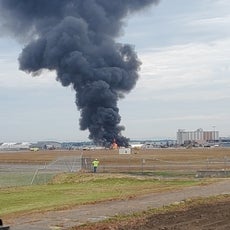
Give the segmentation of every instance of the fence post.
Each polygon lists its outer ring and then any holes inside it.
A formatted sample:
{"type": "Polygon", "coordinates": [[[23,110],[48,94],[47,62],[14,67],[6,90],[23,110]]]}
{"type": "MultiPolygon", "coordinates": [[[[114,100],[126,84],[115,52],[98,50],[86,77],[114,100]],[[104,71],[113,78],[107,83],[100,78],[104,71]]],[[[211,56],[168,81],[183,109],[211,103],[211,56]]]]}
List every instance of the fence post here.
{"type": "Polygon", "coordinates": [[[34,181],[36,176],[37,176],[38,172],[38,168],[35,172],[33,177],[31,181],[31,185],[32,185],[34,181]]]}
{"type": "Polygon", "coordinates": [[[142,175],[144,173],[144,169],[145,159],[142,159],[142,175]]]}

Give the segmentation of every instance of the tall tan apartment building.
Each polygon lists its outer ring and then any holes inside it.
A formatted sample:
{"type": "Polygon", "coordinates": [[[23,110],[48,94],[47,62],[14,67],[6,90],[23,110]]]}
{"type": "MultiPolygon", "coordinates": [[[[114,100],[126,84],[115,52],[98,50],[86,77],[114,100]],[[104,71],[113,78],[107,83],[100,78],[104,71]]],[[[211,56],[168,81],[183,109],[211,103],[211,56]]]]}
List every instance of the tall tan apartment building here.
{"type": "Polygon", "coordinates": [[[195,142],[199,144],[204,144],[208,142],[213,142],[213,143],[218,140],[219,140],[219,131],[214,130],[212,131],[204,131],[204,130],[200,128],[195,131],[186,131],[183,129],[178,129],[177,136],[177,143],[178,145],[182,145],[187,142],[195,142]]]}

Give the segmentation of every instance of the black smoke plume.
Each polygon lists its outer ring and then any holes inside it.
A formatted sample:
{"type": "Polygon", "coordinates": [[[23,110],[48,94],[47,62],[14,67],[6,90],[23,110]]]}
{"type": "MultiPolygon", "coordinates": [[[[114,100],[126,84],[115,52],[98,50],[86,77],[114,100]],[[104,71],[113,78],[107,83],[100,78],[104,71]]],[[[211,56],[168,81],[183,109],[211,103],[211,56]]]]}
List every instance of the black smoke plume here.
{"type": "Polygon", "coordinates": [[[76,104],[81,113],[80,124],[81,131],[88,129],[90,133],[89,138],[99,145],[109,146],[115,139],[119,146],[128,146],[128,139],[120,133],[125,128],[119,125],[121,120],[117,104],[118,100],[131,90],[135,85],[138,78],[138,71],[141,63],[138,59],[133,47],[130,45],[116,43],[115,39],[119,36],[124,22],[124,18],[131,13],[158,2],[158,0],[0,0],[0,9],[1,31],[10,34],[26,44],[19,57],[20,69],[34,75],[38,74],[44,69],[56,71],[57,79],[64,86],[72,85],[76,92],[76,104]]]}

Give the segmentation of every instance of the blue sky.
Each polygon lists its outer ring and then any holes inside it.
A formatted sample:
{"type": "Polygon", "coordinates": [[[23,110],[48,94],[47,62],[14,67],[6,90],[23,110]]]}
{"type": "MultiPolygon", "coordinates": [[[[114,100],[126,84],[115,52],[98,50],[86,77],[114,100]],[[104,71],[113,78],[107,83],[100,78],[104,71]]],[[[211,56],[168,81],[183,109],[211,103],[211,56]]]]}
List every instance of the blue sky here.
{"type": "MultiPolygon", "coordinates": [[[[122,34],[118,41],[135,45],[139,57],[142,62],[139,81],[134,89],[119,102],[120,113],[122,117],[121,124],[127,127],[123,134],[131,139],[160,138],[176,138],[177,129],[195,130],[201,128],[208,130],[213,130],[213,125],[220,132],[220,136],[230,136],[230,127],[229,123],[230,113],[229,103],[230,99],[230,33],[229,29],[230,23],[230,0],[161,0],[160,4],[128,17],[122,34]]],[[[23,45],[8,37],[0,37],[0,101],[1,105],[0,122],[0,142],[19,141],[34,141],[45,140],[74,141],[87,140],[88,132],[79,130],[78,120],[80,116],[74,102],[75,98],[74,91],[69,87],[62,87],[60,83],[55,80],[55,74],[48,71],[37,77],[33,77],[19,70],[17,59],[23,45]]]]}

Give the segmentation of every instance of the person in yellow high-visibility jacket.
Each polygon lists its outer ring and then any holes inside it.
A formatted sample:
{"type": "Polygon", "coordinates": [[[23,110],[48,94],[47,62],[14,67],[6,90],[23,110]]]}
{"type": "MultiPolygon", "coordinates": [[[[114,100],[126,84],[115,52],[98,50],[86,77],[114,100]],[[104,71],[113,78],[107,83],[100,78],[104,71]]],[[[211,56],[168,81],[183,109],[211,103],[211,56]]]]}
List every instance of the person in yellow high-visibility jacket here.
{"type": "Polygon", "coordinates": [[[97,172],[98,164],[99,166],[99,161],[96,159],[92,162],[93,168],[93,172],[96,173],[97,172]]]}

